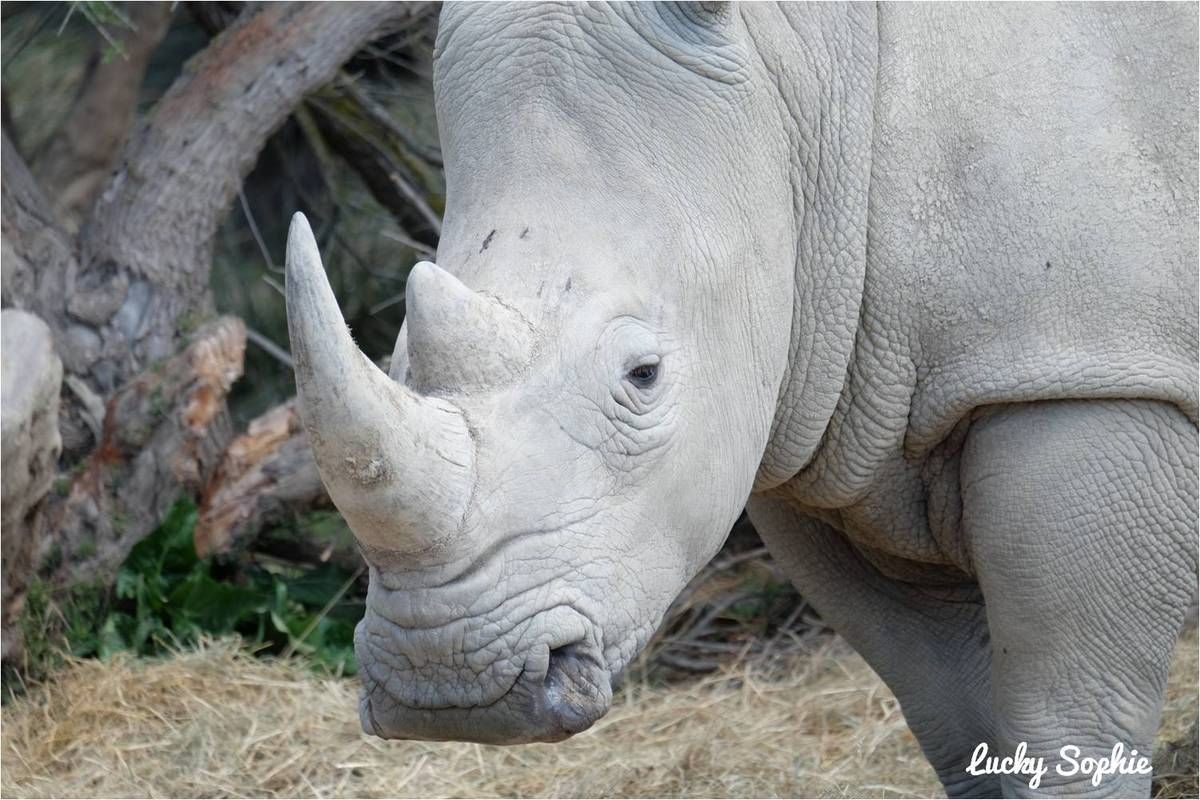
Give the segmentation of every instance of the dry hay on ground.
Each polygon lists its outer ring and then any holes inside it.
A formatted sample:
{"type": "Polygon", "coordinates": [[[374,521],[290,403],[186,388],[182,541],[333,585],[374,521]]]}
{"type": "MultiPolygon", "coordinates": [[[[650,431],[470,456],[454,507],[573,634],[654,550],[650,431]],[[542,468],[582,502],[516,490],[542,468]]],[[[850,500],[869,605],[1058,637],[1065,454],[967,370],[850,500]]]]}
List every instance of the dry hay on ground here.
{"type": "MultiPolygon", "coordinates": [[[[612,712],[591,730],[563,744],[503,748],[457,743],[386,742],[361,735],[356,714],[356,681],[316,677],[300,663],[256,659],[230,642],[215,643],[165,660],[80,661],[3,709],[1,790],[4,797],[33,796],[632,796],[920,796],[938,793],[938,785],[907,728],[893,696],[863,662],[838,640],[827,640],[799,656],[781,673],[745,663],[689,684],[662,687],[628,686],[619,693],[612,712]]],[[[1179,648],[1164,720],[1163,733],[1181,733],[1197,718],[1196,640],[1193,634],[1179,648]]]]}

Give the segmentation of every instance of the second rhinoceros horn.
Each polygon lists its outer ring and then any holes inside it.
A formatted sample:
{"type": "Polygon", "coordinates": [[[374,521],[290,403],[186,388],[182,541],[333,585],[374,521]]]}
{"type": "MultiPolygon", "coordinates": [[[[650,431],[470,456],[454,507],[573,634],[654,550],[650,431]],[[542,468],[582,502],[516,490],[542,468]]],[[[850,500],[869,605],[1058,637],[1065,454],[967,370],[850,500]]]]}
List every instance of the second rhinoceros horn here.
{"type": "Polygon", "coordinates": [[[414,266],[409,275],[406,289],[407,312],[408,383],[421,391],[436,393],[446,391],[468,392],[500,385],[519,375],[529,362],[533,347],[532,328],[519,313],[493,298],[472,290],[446,271],[429,262],[421,262],[414,266]]]}
{"type": "Polygon", "coordinates": [[[451,558],[462,544],[462,529],[473,482],[474,445],[462,412],[448,401],[418,393],[389,378],[354,344],[323,269],[315,239],[303,214],[294,215],[287,244],[286,291],[289,328],[301,414],[323,482],[361,544],[375,550],[420,558],[451,558]]]}

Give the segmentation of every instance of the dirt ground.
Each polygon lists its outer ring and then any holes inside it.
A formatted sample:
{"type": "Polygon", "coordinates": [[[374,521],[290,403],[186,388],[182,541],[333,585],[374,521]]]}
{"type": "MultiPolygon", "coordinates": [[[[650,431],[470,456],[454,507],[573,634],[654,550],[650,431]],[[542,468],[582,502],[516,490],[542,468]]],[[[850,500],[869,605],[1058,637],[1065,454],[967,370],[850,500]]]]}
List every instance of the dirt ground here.
{"type": "MultiPolygon", "coordinates": [[[[839,640],[825,639],[781,669],[741,664],[696,682],[659,687],[628,685],[617,694],[612,712],[589,731],[565,743],[504,748],[455,743],[385,742],[362,735],[357,721],[355,680],[318,677],[299,662],[255,659],[232,642],[219,642],[163,660],[80,661],[3,708],[1,789],[4,797],[328,796],[465,797],[512,796],[831,796],[895,797],[940,795],[939,785],[907,729],[895,699],[859,657],[839,640]]],[[[1180,643],[1161,731],[1167,741],[1180,738],[1197,718],[1197,642],[1194,633],[1180,643]]],[[[1195,796],[1195,769],[1177,780],[1171,793],[1195,796]]]]}

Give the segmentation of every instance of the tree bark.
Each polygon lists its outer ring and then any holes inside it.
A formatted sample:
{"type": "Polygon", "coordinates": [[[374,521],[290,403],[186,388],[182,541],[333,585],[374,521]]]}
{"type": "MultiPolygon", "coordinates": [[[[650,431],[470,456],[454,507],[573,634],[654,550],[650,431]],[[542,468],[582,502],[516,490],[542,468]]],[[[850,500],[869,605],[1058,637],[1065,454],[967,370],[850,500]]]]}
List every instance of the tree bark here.
{"type": "Polygon", "coordinates": [[[32,311],[45,320],[57,334],[62,325],[63,294],[77,267],[72,238],[61,228],[39,185],[5,130],[1,136],[4,175],[0,185],[0,244],[4,248],[0,264],[3,279],[0,285],[0,301],[6,307],[14,307],[32,311]],[[52,316],[44,312],[56,309],[60,312],[52,316]]]}
{"type": "MultiPolygon", "coordinates": [[[[0,300],[5,308],[17,308],[32,312],[49,326],[56,351],[68,376],[86,369],[95,337],[89,329],[72,323],[66,312],[64,301],[69,286],[74,283],[78,267],[74,240],[62,229],[34,177],[5,132],[2,137],[4,178],[0,183],[0,300]]],[[[59,406],[59,428],[61,433],[64,459],[71,463],[88,451],[94,442],[95,421],[90,419],[87,407],[75,393],[67,392],[59,406]]],[[[86,385],[77,383],[80,392],[90,392],[86,385]]]]}
{"type": "Polygon", "coordinates": [[[322,483],[299,416],[296,400],[292,399],[252,421],[245,432],[232,441],[202,498],[195,533],[196,550],[202,556],[230,551],[246,545],[248,539],[269,526],[283,522],[313,508],[331,505],[322,483]]]}
{"type": "Polygon", "coordinates": [[[131,548],[155,529],[173,503],[182,495],[197,496],[211,474],[232,434],[225,402],[226,393],[242,372],[246,332],[240,320],[224,316],[198,329],[183,352],[144,371],[115,393],[107,403],[100,444],[84,462],[65,491],[51,496],[38,522],[43,526],[43,574],[53,588],[63,589],[82,584],[108,585],[131,548]]]}
{"type": "Polygon", "coordinates": [[[88,76],[75,101],[71,114],[48,145],[35,160],[34,171],[54,206],[60,220],[70,229],[77,229],[110,174],[134,121],[143,77],[151,56],[167,31],[172,13],[172,4],[165,2],[125,4],[124,8],[134,28],[123,37],[121,53],[106,59],[98,46],[92,57],[88,76]]]}
{"type": "Polygon", "coordinates": [[[21,613],[28,584],[32,576],[38,545],[34,527],[28,524],[30,514],[52,486],[61,445],[57,422],[62,365],[55,353],[50,329],[39,318],[24,311],[6,308],[1,315],[4,346],[0,353],[0,422],[4,479],[0,487],[0,540],[2,584],[0,588],[0,652],[5,660],[19,658],[22,648],[19,627],[14,624],[21,613]]]}

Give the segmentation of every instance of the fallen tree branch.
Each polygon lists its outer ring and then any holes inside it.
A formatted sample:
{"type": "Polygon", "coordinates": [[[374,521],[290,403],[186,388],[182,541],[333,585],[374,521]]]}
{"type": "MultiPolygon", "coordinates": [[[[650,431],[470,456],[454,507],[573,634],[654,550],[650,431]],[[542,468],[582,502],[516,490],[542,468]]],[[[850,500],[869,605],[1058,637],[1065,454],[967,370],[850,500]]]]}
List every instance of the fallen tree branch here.
{"type": "Polygon", "coordinates": [[[116,392],[108,401],[100,443],[65,489],[51,495],[39,520],[45,552],[40,560],[48,585],[59,591],[83,584],[108,584],[132,547],[155,529],[173,503],[182,495],[196,495],[207,482],[233,433],[224,402],[227,391],[242,371],[245,342],[244,325],[234,317],[221,317],[196,330],[189,345],[178,354],[147,369],[116,392]]]}
{"type": "MultiPolygon", "coordinates": [[[[117,165],[75,238],[65,231],[42,190],[5,132],[3,136],[3,304],[32,311],[48,324],[65,371],[60,418],[64,462],[75,469],[61,476],[32,519],[43,547],[33,562],[49,587],[58,593],[83,584],[108,584],[132,547],[153,531],[178,497],[200,495],[209,482],[233,435],[225,403],[227,391],[242,371],[246,333],[240,320],[221,317],[197,328],[197,321],[213,317],[209,283],[214,233],[268,137],[308,94],[329,81],[361,45],[425,13],[427,4],[338,3],[247,4],[235,20],[194,59],[125,142],[117,165]]],[[[324,497],[319,478],[298,468],[309,455],[305,441],[280,442],[277,457],[298,464],[293,498],[281,489],[280,501],[306,507],[324,497]]]]}
{"type": "MultiPolygon", "coordinates": [[[[322,482],[299,414],[298,399],[293,397],[252,420],[245,431],[230,442],[201,497],[194,537],[197,553],[202,557],[233,552],[253,546],[256,553],[268,553],[307,563],[332,562],[350,571],[363,563],[353,536],[334,508],[322,482]],[[297,535],[296,524],[304,516],[326,510],[337,522],[332,528],[316,538],[297,535]]],[[[390,357],[377,360],[380,370],[388,372],[390,357]]]]}
{"type": "Polygon", "coordinates": [[[195,533],[196,551],[203,556],[230,551],[246,545],[248,540],[263,530],[316,507],[329,507],[330,503],[322,484],[293,398],[252,421],[245,432],[231,442],[202,497],[195,533]]]}

